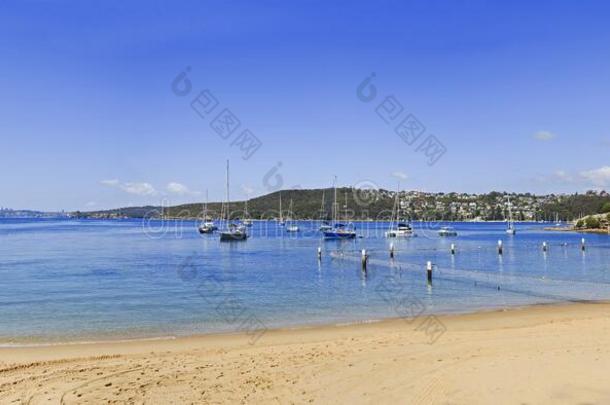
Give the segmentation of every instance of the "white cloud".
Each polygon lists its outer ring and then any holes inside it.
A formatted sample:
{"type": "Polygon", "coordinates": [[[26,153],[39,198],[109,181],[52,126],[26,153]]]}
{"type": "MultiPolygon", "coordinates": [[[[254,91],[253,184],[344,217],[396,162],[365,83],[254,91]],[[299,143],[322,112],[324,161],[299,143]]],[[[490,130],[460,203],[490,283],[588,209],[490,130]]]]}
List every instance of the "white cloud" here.
{"type": "Polygon", "coordinates": [[[590,182],[594,185],[599,186],[605,186],[610,185],[610,166],[604,166],[599,168],[580,172],[580,176],[590,182]]]}
{"type": "Polygon", "coordinates": [[[557,170],[554,174],[554,178],[557,180],[564,182],[569,183],[574,181],[574,177],[568,173],[563,170],[557,170]]]}
{"type": "Polygon", "coordinates": [[[406,173],[400,171],[396,171],[392,173],[392,177],[393,176],[397,178],[402,180],[406,180],[408,177],[406,173]]]}
{"type": "Polygon", "coordinates": [[[610,166],[604,166],[599,168],[572,173],[562,170],[558,170],[549,175],[539,176],[534,179],[536,182],[541,183],[559,185],[571,185],[580,188],[597,187],[601,188],[610,186],[610,166]]]}
{"type": "Polygon", "coordinates": [[[541,141],[549,141],[555,138],[557,136],[549,131],[546,131],[542,130],[537,132],[533,135],[534,139],[541,141]]]}
{"type": "Polygon", "coordinates": [[[194,191],[190,190],[187,186],[180,183],[175,182],[171,182],[167,184],[166,189],[168,192],[173,194],[185,196],[183,195],[200,195],[201,193],[202,192],[194,191]]]}
{"type": "Polygon", "coordinates": [[[110,180],[102,180],[99,184],[110,187],[117,188],[127,193],[136,195],[147,196],[155,195],[158,193],[151,184],[146,182],[130,182],[122,183],[116,179],[110,180]]]}
{"type": "Polygon", "coordinates": [[[154,195],[157,193],[153,186],[149,183],[143,182],[127,182],[129,183],[124,183],[120,185],[121,189],[126,192],[132,194],[145,196],[154,195]]]}
{"type": "Polygon", "coordinates": [[[97,203],[93,201],[90,201],[86,203],[85,206],[88,207],[95,207],[93,206],[97,205],[97,203]]]}
{"type": "Polygon", "coordinates": [[[189,193],[189,191],[188,187],[182,184],[175,182],[172,182],[168,183],[166,188],[168,192],[175,194],[181,195],[185,195],[189,193]]]}

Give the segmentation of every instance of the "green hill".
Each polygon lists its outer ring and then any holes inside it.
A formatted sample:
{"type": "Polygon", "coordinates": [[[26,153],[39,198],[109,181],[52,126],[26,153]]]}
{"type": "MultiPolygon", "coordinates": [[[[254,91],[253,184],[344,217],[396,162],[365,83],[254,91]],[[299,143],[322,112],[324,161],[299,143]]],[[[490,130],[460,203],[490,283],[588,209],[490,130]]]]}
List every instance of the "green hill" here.
{"type": "MultiPolygon", "coordinates": [[[[583,216],[604,212],[609,209],[610,197],[605,191],[597,192],[591,191],[584,194],[560,195],[535,195],[528,193],[510,193],[494,191],[486,194],[450,193],[430,193],[414,191],[403,191],[400,197],[402,210],[400,215],[406,219],[443,220],[501,220],[505,218],[509,196],[514,218],[518,220],[575,220],[583,216]]],[[[298,219],[330,219],[334,192],[332,188],[324,189],[299,189],[278,191],[248,200],[249,217],[255,219],[267,219],[279,217],[279,202],[281,193],[283,216],[298,219]],[[291,199],[293,203],[293,213],[289,212],[291,199]],[[321,207],[323,196],[325,204],[321,207]]],[[[389,219],[395,199],[395,192],[384,190],[366,190],[344,187],[337,189],[339,218],[356,220],[375,219],[389,219]]],[[[203,203],[193,203],[163,208],[156,206],[132,207],[102,211],[71,213],[75,216],[89,218],[137,218],[148,217],[203,218],[203,203]]],[[[244,218],[245,201],[237,201],[230,204],[231,218],[244,218]]],[[[208,203],[208,217],[221,218],[222,204],[218,202],[208,203]]]]}

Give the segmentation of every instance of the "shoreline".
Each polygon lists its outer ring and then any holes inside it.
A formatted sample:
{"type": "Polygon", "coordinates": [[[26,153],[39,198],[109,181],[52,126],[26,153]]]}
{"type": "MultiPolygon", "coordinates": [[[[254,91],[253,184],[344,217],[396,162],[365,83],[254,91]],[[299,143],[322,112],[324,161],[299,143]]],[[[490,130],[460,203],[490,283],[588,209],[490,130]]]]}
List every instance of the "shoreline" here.
{"type": "MultiPolygon", "coordinates": [[[[413,324],[419,319],[433,317],[443,320],[477,317],[492,317],[498,314],[520,313],[544,309],[561,308],[586,305],[597,306],[607,306],[610,310],[610,300],[600,300],[566,301],[547,303],[538,303],[501,308],[485,309],[470,311],[434,314],[423,314],[417,317],[392,317],[375,319],[326,323],[300,324],[292,326],[276,327],[261,330],[265,334],[295,334],[313,332],[317,330],[325,330],[366,327],[370,325],[380,325],[413,324]]],[[[119,336],[115,338],[104,339],[78,340],[72,341],[68,340],[55,342],[49,341],[30,343],[12,343],[4,342],[0,343],[0,353],[13,350],[44,349],[71,347],[101,346],[142,345],[160,343],[164,344],[172,342],[178,343],[195,340],[202,340],[245,339],[248,333],[240,330],[231,332],[220,332],[198,333],[181,335],[147,336],[130,338],[119,336]]]]}
{"type": "MultiPolygon", "coordinates": [[[[154,333],[136,336],[108,333],[98,339],[95,335],[88,335],[72,339],[60,337],[56,340],[37,337],[19,337],[11,339],[0,339],[0,355],[3,349],[10,349],[71,346],[100,345],[106,345],[155,341],[175,341],[185,339],[192,339],[214,337],[219,338],[246,334],[243,330],[235,330],[231,331],[217,331],[155,335],[154,333]]],[[[307,322],[282,326],[277,326],[250,331],[250,334],[289,331],[298,331],[322,328],[337,328],[363,325],[398,322],[413,322],[418,319],[427,317],[448,318],[464,316],[490,314],[526,310],[530,308],[560,306],[578,304],[606,304],[610,305],[610,299],[604,300],[585,300],[581,302],[571,301],[561,301],[510,306],[502,307],[455,310],[450,312],[424,313],[417,317],[412,318],[393,316],[378,318],[350,320],[338,320],[331,322],[307,322]]]]}
{"type": "Polygon", "coordinates": [[[565,232],[584,233],[597,234],[606,235],[610,235],[610,230],[599,228],[586,228],[578,229],[574,228],[558,227],[546,227],[542,229],[545,231],[565,232]]]}
{"type": "Polygon", "coordinates": [[[174,339],[11,348],[0,348],[0,401],[60,402],[181,403],[186,402],[311,403],[345,402],[356,403],[390,402],[427,403],[604,403],[610,399],[607,383],[610,359],[610,301],[542,304],[517,308],[437,317],[446,330],[436,341],[430,343],[427,331],[420,328],[420,322],[398,319],[367,323],[270,330],[253,345],[246,334],[200,335],[174,339]]]}

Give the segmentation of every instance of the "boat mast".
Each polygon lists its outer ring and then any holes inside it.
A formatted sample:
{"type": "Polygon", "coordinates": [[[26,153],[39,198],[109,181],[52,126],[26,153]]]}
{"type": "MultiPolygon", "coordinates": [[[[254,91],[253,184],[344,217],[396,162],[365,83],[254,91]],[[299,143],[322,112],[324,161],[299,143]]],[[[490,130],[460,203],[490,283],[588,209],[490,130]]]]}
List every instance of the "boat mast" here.
{"type": "Polygon", "coordinates": [[[512,229],[513,228],[512,211],[510,200],[510,196],[507,196],[508,206],[508,215],[509,213],[508,222],[508,229],[512,229]]]}
{"type": "Polygon", "coordinates": [[[332,212],[333,223],[334,225],[337,221],[337,207],[338,209],[337,202],[337,187],[336,189],[337,176],[335,176],[334,179],[333,183],[334,193],[334,200],[332,212]]]}
{"type": "Polygon", "coordinates": [[[227,217],[227,223],[229,222],[230,216],[230,204],[229,185],[229,160],[227,160],[226,163],[226,197],[227,205],[226,209],[227,217]]]}
{"type": "Polygon", "coordinates": [[[322,201],[320,213],[320,217],[321,221],[324,221],[325,217],[324,202],[325,204],[325,190],[323,190],[322,197],[322,201]]]}
{"type": "Polygon", "coordinates": [[[204,205],[204,211],[203,220],[205,221],[207,220],[208,204],[208,189],[206,189],[206,199],[204,205]]]}
{"type": "Polygon", "coordinates": [[[347,193],[346,191],[344,195],[345,199],[344,212],[344,217],[343,221],[347,223],[348,219],[348,205],[347,193]]]}
{"type": "Polygon", "coordinates": [[[391,231],[394,227],[394,223],[396,222],[396,229],[398,229],[399,216],[398,212],[399,208],[399,198],[400,182],[398,182],[398,184],[394,202],[391,221],[390,225],[390,229],[391,231]]]}
{"type": "Polygon", "coordinates": [[[279,193],[279,211],[280,223],[283,222],[282,205],[281,190],[279,193]]]}
{"type": "Polygon", "coordinates": [[[398,181],[397,185],[396,204],[396,218],[397,226],[398,228],[398,223],[400,223],[400,181],[398,181]]]}

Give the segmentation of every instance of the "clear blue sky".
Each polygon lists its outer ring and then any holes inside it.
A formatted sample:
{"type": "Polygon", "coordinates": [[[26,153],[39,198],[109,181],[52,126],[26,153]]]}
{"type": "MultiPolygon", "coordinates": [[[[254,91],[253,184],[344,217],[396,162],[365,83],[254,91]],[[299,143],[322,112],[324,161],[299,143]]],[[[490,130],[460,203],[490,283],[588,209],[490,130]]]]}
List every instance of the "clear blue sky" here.
{"type": "Polygon", "coordinates": [[[131,1],[11,1],[0,1],[0,148],[0,205],[14,208],[84,210],[167,201],[171,204],[201,200],[207,188],[213,201],[222,198],[224,191],[224,161],[231,159],[232,194],[235,198],[266,193],[272,187],[262,179],[278,161],[284,187],[328,187],[336,174],[341,185],[370,184],[393,188],[400,171],[404,188],[437,191],[484,192],[494,190],[568,193],[610,185],[610,6],[604,1],[503,1],[300,1],[195,1],[191,2],[131,1]],[[386,95],[394,95],[408,113],[413,113],[448,151],[431,167],[423,153],[402,141],[374,110],[386,95]],[[240,150],[210,129],[212,116],[202,120],[190,107],[190,101],[203,89],[210,89],[220,102],[213,116],[227,106],[241,120],[240,130],[249,128],[263,145],[248,161],[242,160],[240,150]],[[373,71],[378,98],[367,104],[356,98],[356,87],[373,71]],[[181,98],[171,92],[171,82],[188,65],[193,90],[181,98]]]}

